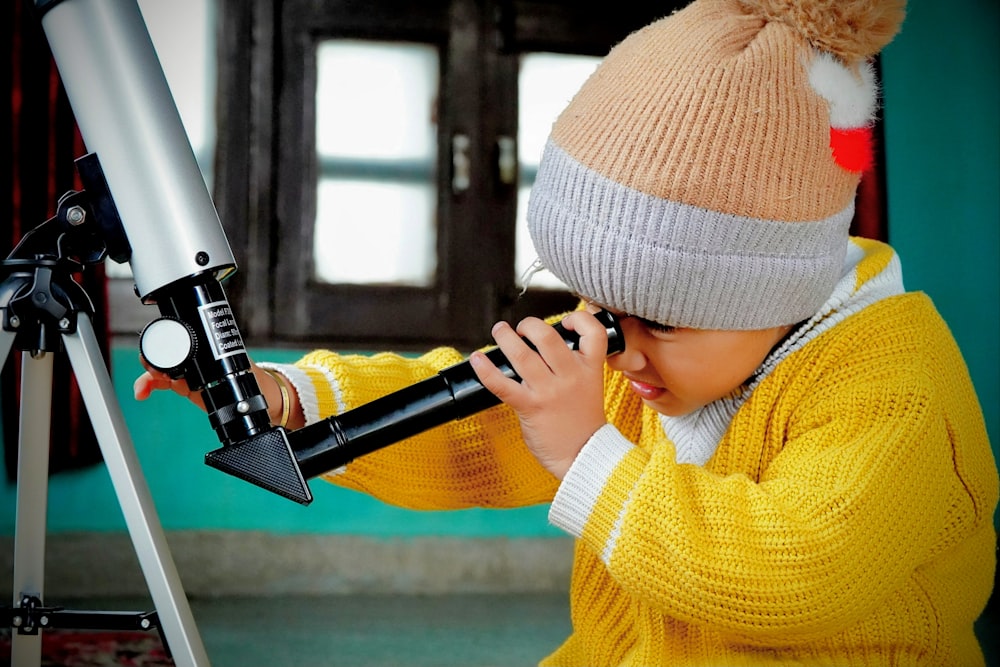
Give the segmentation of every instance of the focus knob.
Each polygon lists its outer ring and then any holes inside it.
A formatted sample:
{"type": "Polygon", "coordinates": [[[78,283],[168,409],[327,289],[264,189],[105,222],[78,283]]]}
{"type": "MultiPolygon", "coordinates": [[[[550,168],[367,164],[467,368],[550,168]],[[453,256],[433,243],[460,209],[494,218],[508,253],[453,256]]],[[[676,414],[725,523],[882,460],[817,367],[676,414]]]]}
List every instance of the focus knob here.
{"type": "Polygon", "coordinates": [[[163,317],[152,321],[141,332],[139,342],[140,354],[152,367],[165,373],[174,378],[182,377],[187,364],[194,356],[197,350],[197,336],[190,326],[177,318],[163,317]]]}

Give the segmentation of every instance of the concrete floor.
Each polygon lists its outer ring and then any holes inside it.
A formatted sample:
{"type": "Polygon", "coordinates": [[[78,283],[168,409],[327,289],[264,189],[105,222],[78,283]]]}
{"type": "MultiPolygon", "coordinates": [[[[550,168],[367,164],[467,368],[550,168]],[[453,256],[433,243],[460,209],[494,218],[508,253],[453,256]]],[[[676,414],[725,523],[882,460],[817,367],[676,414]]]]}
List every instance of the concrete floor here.
{"type": "MultiPolygon", "coordinates": [[[[478,667],[523,667],[533,665],[554,650],[570,632],[567,601],[564,593],[466,594],[448,595],[361,595],[191,598],[190,605],[200,635],[213,667],[478,667]]],[[[988,667],[1000,667],[1000,610],[991,607],[977,625],[988,667]]],[[[141,611],[152,609],[148,600],[132,597],[62,602],[66,608],[141,611]]]]}
{"type": "MultiPolygon", "coordinates": [[[[194,532],[171,535],[171,544],[197,628],[213,667],[497,667],[534,665],[557,648],[570,632],[567,592],[572,544],[570,540],[449,539],[363,540],[359,538],[194,532]]],[[[120,611],[151,611],[153,607],[127,535],[56,535],[49,540],[46,555],[46,603],[73,609],[120,611]]],[[[996,600],[976,626],[990,667],[1000,667],[1000,600],[996,600]]],[[[11,564],[2,560],[13,548],[0,550],[0,571],[10,572],[11,564]]]]}
{"type": "MultiPolygon", "coordinates": [[[[301,598],[193,600],[191,605],[213,667],[482,667],[523,667],[536,664],[562,642],[570,631],[568,605],[565,594],[462,594],[423,596],[333,596],[301,598]]],[[[1000,667],[1000,611],[993,605],[976,626],[985,653],[987,667],[1000,667]]]]}
{"type": "MultiPolygon", "coordinates": [[[[213,667],[452,667],[523,667],[534,665],[556,648],[570,632],[566,594],[540,593],[536,594],[377,595],[316,596],[190,599],[192,615],[213,667]]],[[[140,611],[151,609],[147,600],[124,598],[62,602],[68,608],[140,611]]]]}

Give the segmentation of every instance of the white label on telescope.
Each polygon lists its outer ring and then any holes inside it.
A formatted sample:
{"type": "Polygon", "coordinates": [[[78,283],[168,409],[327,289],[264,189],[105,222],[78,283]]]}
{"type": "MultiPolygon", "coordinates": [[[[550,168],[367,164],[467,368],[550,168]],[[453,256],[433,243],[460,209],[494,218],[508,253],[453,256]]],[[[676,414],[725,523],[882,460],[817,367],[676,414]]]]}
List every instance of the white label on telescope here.
{"type": "Polygon", "coordinates": [[[230,307],[226,301],[219,301],[199,306],[199,312],[205,329],[206,335],[212,348],[216,360],[246,351],[230,307]]]}

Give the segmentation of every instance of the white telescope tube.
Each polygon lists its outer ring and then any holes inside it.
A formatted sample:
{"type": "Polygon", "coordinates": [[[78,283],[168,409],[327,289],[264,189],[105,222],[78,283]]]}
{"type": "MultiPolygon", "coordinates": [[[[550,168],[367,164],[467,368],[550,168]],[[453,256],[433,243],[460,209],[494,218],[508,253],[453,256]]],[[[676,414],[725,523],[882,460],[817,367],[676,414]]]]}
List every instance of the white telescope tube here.
{"type": "Polygon", "coordinates": [[[198,165],[144,22],[136,0],[36,0],[36,9],[43,14],[42,24],[87,150],[97,155],[132,249],[130,262],[138,293],[145,302],[158,290],[178,280],[209,271],[220,281],[235,270],[235,261],[198,165]]]}

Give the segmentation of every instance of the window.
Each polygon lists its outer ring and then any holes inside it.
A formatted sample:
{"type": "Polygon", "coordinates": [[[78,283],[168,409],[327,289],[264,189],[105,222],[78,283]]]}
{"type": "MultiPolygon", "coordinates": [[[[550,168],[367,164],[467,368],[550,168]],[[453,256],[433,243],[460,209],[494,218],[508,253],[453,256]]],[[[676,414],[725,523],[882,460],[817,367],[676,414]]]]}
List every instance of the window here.
{"type": "Polygon", "coordinates": [[[539,274],[524,295],[518,278],[535,257],[524,232],[524,206],[548,127],[603,54],[630,31],[675,8],[632,3],[597,10],[562,0],[453,0],[345,2],[220,0],[219,142],[215,176],[216,203],[241,270],[226,286],[246,339],[254,343],[402,349],[447,344],[469,348],[490,342],[489,331],[495,320],[554,313],[576,303],[561,285],[539,274]]]}
{"type": "Polygon", "coordinates": [[[316,197],[317,203],[312,258],[313,280],[329,284],[391,284],[424,287],[432,284],[436,270],[436,229],[435,220],[436,110],[439,82],[438,50],[428,45],[351,40],[328,40],[317,44],[316,126],[315,131],[319,174],[316,197]]]}

